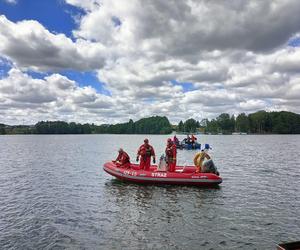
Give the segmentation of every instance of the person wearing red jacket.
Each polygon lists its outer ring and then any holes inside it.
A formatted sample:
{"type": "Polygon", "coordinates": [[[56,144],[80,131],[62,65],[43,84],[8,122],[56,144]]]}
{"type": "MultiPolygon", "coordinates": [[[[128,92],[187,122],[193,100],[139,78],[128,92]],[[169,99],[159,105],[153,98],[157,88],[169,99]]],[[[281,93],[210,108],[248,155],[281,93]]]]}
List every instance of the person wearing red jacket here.
{"type": "Polygon", "coordinates": [[[198,140],[197,139],[192,133],[191,139],[192,143],[194,143],[198,140]]]}
{"type": "Polygon", "coordinates": [[[169,138],[167,141],[167,145],[165,151],[166,155],[166,159],[168,167],[168,169],[170,172],[174,172],[175,171],[176,163],[176,157],[177,153],[176,144],[169,138]]]}
{"type": "Polygon", "coordinates": [[[136,157],[137,162],[140,158],[140,169],[148,170],[150,169],[151,159],[151,155],[153,158],[153,163],[155,163],[155,155],[154,148],[149,144],[149,140],[147,139],[145,139],[143,144],[139,147],[137,154],[137,159],[136,157]]]}
{"type": "Polygon", "coordinates": [[[120,148],[118,152],[119,152],[119,153],[115,161],[113,162],[115,163],[117,167],[128,168],[130,168],[131,164],[130,166],[130,158],[128,154],[121,148],[120,148]]]}

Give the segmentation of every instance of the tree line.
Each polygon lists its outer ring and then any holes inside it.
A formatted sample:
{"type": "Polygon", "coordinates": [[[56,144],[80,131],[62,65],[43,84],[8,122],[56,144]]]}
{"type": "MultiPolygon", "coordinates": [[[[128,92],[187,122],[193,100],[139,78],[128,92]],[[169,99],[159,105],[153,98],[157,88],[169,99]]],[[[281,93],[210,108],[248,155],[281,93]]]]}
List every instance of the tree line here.
{"type": "Polygon", "coordinates": [[[72,122],[68,123],[63,121],[41,121],[34,125],[30,126],[23,125],[11,126],[0,123],[0,134],[169,134],[173,131],[188,133],[196,133],[196,132],[217,134],[215,133],[230,134],[234,132],[261,134],[275,133],[278,134],[300,134],[300,115],[295,113],[283,111],[277,112],[258,111],[254,113],[248,114],[242,113],[236,116],[224,112],[214,119],[209,120],[205,119],[198,121],[192,118],[179,122],[178,125],[172,125],[166,116],[155,116],[141,119],[135,122],[131,119],[125,123],[96,125],[94,124],[83,124],[72,122]]]}
{"type": "Polygon", "coordinates": [[[236,132],[244,133],[263,134],[272,134],[270,133],[279,134],[300,134],[300,115],[295,113],[283,111],[277,112],[267,112],[264,110],[249,114],[242,113],[236,116],[225,113],[220,114],[217,118],[210,120],[206,119],[202,119],[200,122],[193,119],[189,119],[184,122],[180,121],[177,128],[178,132],[194,133],[198,131],[205,133],[210,133],[217,134],[215,133],[230,134],[236,132]]]}
{"type": "Polygon", "coordinates": [[[33,126],[17,125],[19,126],[9,126],[4,124],[0,124],[0,134],[167,134],[171,133],[173,129],[167,117],[153,116],[154,117],[144,118],[134,122],[130,118],[129,122],[124,123],[112,124],[94,125],[96,124],[83,124],[72,122],[68,123],[63,121],[41,121],[33,126]]]}

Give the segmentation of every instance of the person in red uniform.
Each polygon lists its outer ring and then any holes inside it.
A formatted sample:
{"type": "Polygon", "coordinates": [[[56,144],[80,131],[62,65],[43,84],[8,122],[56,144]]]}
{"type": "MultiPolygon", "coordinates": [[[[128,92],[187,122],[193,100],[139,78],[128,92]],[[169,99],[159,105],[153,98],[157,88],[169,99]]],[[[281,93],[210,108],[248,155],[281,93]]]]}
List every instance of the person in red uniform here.
{"type": "Polygon", "coordinates": [[[130,168],[131,164],[130,166],[130,158],[128,154],[121,148],[120,148],[118,152],[119,152],[119,153],[115,161],[113,162],[115,163],[117,167],[128,168],[130,168]]]}
{"type": "Polygon", "coordinates": [[[150,169],[151,157],[152,155],[153,159],[153,163],[155,163],[155,155],[154,148],[149,144],[149,140],[147,139],[145,139],[143,144],[139,147],[137,154],[137,159],[136,157],[137,162],[140,158],[140,169],[148,170],[150,169]]]}
{"type": "Polygon", "coordinates": [[[169,138],[167,141],[167,145],[165,151],[166,155],[166,159],[168,167],[168,169],[170,172],[174,172],[175,171],[176,163],[176,154],[177,156],[176,144],[172,142],[173,141],[169,138]]]}
{"type": "Polygon", "coordinates": [[[198,140],[197,139],[192,133],[191,139],[192,143],[194,143],[198,140]]]}
{"type": "Polygon", "coordinates": [[[173,142],[176,144],[174,145],[179,145],[179,139],[175,136],[177,135],[174,135],[173,140],[173,142]]]}

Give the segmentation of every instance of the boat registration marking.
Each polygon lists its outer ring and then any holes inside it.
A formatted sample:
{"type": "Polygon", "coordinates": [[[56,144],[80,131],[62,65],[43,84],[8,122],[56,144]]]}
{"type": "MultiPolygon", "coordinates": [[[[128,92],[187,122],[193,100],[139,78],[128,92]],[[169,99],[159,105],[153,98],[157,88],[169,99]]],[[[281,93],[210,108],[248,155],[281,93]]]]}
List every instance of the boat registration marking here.
{"type": "Polygon", "coordinates": [[[123,174],[133,176],[137,176],[137,172],[135,171],[129,171],[127,170],[123,172],[125,173],[123,174]]]}
{"type": "Polygon", "coordinates": [[[209,177],[205,176],[193,176],[190,178],[195,179],[206,179],[209,177]]]}
{"type": "Polygon", "coordinates": [[[163,178],[167,177],[167,173],[155,172],[150,174],[152,175],[150,176],[155,177],[163,177],[163,178]]]}

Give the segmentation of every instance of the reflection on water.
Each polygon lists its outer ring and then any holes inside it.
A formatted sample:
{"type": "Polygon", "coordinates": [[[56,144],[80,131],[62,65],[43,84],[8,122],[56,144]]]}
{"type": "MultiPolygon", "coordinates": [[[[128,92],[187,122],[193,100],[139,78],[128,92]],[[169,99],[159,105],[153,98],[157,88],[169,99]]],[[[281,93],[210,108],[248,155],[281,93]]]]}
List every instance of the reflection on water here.
{"type": "MultiPolygon", "coordinates": [[[[199,138],[202,143],[209,143],[214,147],[211,153],[224,181],[219,188],[203,188],[184,186],[168,186],[140,185],[121,182],[103,172],[102,163],[115,158],[117,149],[122,146],[134,160],[137,147],[142,143],[144,136],[134,135],[88,135],[32,136],[0,136],[0,246],[4,249],[161,249],[274,249],[277,242],[299,240],[300,222],[300,188],[299,184],[300,170],[300,136],[203,136],[199,138]],[[288,150],[282,151],[282,144],[288,150]]],[[[148,136],[158,156],[164,151],[164,146],[167,136],[148,136]]],[[[179,150],[178,157],[179,164],[191,163],[195,152],[179,150]]]]}

